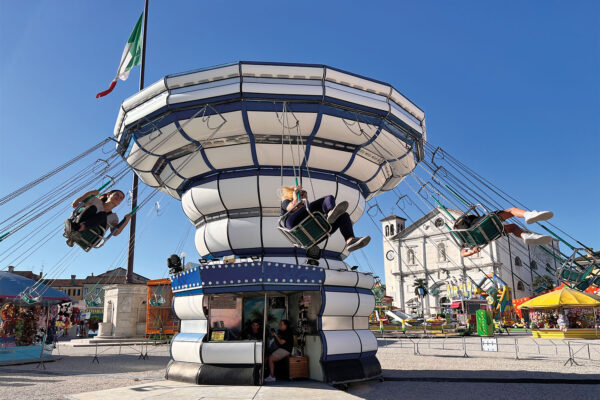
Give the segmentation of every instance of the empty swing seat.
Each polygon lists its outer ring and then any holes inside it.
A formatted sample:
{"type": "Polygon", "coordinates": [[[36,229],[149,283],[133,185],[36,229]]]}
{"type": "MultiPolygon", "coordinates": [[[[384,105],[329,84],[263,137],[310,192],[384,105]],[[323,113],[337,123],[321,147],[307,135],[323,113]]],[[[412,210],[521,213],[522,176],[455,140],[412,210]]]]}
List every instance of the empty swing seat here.
{"type": "MultiPolygon", "coordinates": [[[[466,229],[457,229],[455,228],[451,231],[454,236],[470,247],[478,246],[479,247],[483,247],[495,240],[504,235],[504,230],[503,223],[499,216],[494,213],[490,213],[480,217],[474,221],[471,227],[466,229]]],[[[456,227],[462,219],[460,217],[454,225],[456,227]]]]}

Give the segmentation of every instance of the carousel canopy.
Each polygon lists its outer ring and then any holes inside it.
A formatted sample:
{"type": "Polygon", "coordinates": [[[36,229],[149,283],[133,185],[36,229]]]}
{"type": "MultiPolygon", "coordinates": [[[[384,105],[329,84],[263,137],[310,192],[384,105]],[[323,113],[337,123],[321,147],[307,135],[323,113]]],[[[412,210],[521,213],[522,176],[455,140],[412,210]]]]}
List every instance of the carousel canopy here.
{"type": "Polygon", "coordinates": [[[591,294],[578,291],[564,286],[562,289],[545,294],[532,299],[517,307],[523,309],[547,309],[563,307],[569,308],[584,307],[595,307],[600,306],[600,297],[591,294]]]}
{"type": "MultiPolygon", "coordinates": [[[[21,302],[20,295],[23,291],[32,287],[36,282],[33,280],[8,272],[0,271],[0,298],[10,299],[10,301],[21,302]]],[[[59,291],[42,284],[38,286],[36,291],[40,294],[40,301],[34,304],[41,305],[54,304],[63,302],[72,301],[70,297],[59,291]]]]}

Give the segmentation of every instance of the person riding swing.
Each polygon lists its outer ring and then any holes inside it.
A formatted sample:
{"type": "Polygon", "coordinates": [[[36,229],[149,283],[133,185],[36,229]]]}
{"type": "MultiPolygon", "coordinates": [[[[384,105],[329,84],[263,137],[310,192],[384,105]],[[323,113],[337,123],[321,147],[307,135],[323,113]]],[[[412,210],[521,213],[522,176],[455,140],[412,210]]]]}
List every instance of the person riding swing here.
{"type": "Polygon", "coordinates": [[[281,196],[281,216],[287,215],[285,219],[285,227],[291,229],[295,227],[310,214],[308,212],[321,212],[326,216],[327,222],[331,227],[330,234],[339,229],[346,242],[348,252],[357,250],[367,245],[370,241],[370,236],[360,237],[355,237],[351,220],[349,215],[346,211],[348,207],[348,201],[343,201],[337,204],[333,195],[329,195],[311,202],[307,201],[307,192],[299,185],[295,187],[282,186],[280,190],[281,196]]]}
{"type": "MultiPolygon", "coordinates": [[[[128,223],[132,215],[128,213],[120,223],[117,214],[111,211],[122,202],[125,196],[123,192],[119,190],[112,190],[106,193],[99,195],[99,190],[94,190],[86,193],[75,199],[72,205],[75,210],[73,214],[69,219],[65,220],[65,230],[64,235],[67,239],[66,242],[68,246],[72,247],[74,243],[78,241],[83,233],[87,231],[91,231],[101,239],[109,226],[113,236],[118,236],[128,223]]],[[[89,246],[93,247],[97,242],[89,246]]]]}
{"type": "Polygon", "coordinates": [[[461,252],[461,257],[468,257],[480,252],[483,246],[465,242],[465,233],[470,236],[470,231],[480,225],[486,218],[494,221],[499,220],[501,225],[499,235],[490,240],[491,241],[505,234],[512,234],[522,239],[526,245],[543,245],[551,243],[553,239],[549,236],[531,232],[526,232],[515,224],[503,224],[503,222],[512,217],[524,218],[527,224],[531,224],[540,221],[544,221],[552,218],[554,214],[550,211],[527,211],[515,207],[504,210],[499,210],[483,216],[467,213],[456,221],[453,228],[453,233],[456,233],[463,238],[463,245],[461,252]]]}

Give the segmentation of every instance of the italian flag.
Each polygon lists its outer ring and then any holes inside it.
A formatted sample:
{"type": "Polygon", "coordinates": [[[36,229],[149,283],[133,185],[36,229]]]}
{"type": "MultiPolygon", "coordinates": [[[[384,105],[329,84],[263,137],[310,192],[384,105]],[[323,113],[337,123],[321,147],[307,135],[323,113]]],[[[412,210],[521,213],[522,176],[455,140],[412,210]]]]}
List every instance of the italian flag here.
{"type": "Polygon", "coordinates": [[[110,84],[109,88],[106,90],[97,94],[95,98],[99,98],[105,96],[111,92],[116,85],[118,78],[124,81],[128,78],[130,70],[135,66],[141,64],[142,46],[142,29],[143,13],[141,14],[132,32],[124,49],[116,77],[114,79],[110,84]]]}

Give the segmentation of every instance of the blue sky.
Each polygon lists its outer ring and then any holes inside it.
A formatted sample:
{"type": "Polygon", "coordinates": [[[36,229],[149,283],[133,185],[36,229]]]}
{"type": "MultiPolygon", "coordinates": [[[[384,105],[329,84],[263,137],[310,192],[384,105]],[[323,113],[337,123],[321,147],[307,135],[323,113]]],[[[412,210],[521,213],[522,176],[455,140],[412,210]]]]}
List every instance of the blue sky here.
{"type": "MultiPolygon", "coordinates": [[[[326,64],[391,83],[426,112],[429,141],[442,147],[524,203],[556,212],[554,223],[593,248],[600,248],[598,205],[600,176],[598,157],[600,145],[600,67],[599,2],[588,1],[505,2],[501,4],[475,1],[382,2],[310,1],[295,4],[278,1],[235,2],[150,1],[146,74],[147,85],[168,74],[240,60],[299,62],[326,64]]],[[[100,101],[94,95],[107,87],[115,73],[125,43],[143,7],[143,1],[66,1],[4,2],[0,3],[0,197],[12,191],[111,135],[120,103],[138,90],[138,67],[127,82],[119,82],[114,92],[100,101]]],[[[174,251],[189,225],[178,202],[162,196],[162,214],[154,217],[147,210],[140,212],[140,233],[136,250],[136,272],[154,279],[165,274],[165,258],[174,251]]],[[[99,273],[118,262],[118,254],[126,245],[126,235],[112,240],[105,248],[78,257],[61,275],[99,273]]],[[[50,269],[68,250],[59,236],[19,265],[19,269],[50,269]]],[[[377,272],[383,277],[382,242],[367,216],[357,223],[357,231],[371,234],[376,240],[365,250],[377,272]]],[[[36,198],[49,189],[40,187],[18,199],[19,203],[36,198]]],[[[387,194],[377,201],[388,211],[396,199],[387,194]]],[[[196,255],[191,234],[184,245],[186,253],[196,255]]],[[[0,254],[14,243],[0,243],[0,254]]],[[[5,216],[13,205],[6,205],[0,216],[5,216]]],[[[127,191],[125,180],[118,186],[127,191]]]]}

